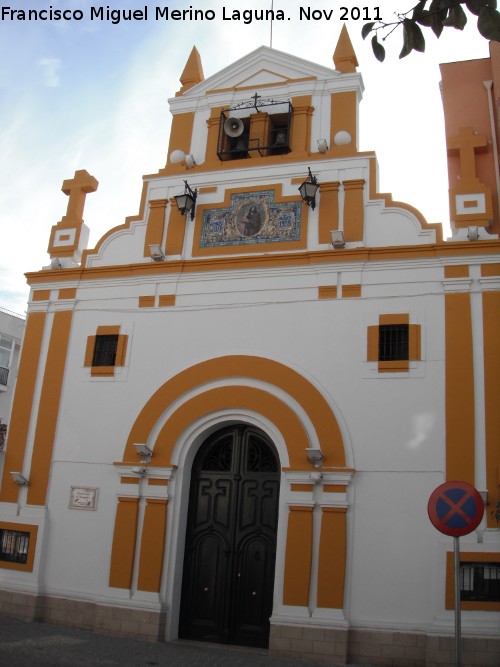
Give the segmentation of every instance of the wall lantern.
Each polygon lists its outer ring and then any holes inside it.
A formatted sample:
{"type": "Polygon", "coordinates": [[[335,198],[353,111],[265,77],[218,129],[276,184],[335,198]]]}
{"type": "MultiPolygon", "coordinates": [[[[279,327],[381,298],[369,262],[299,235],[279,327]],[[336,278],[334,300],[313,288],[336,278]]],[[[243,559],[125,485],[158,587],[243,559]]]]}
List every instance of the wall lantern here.
{"type": "Polygon", "coordinates": [[[159,244],[150,244],[149,247],[150,255],[153,261],[162,261],[166,259],[161,247],[159,244]]]}
{"type": "Polygon", "coordinates": [[[20,486],[26,486],[29,484],[29,480],[22,474],[19,472],[11,472],[11,475],[13,479],[14,483],[20,486]]]}
{"type": "Polygon", "coordinates": [[[344,234],[342,230],[333,230],[329,233],[331,234],[332,245],[334,249],[340,249],[345,247],[345,241],[344,234]]]}
{"type": "Polygon", "coordinates": [[[150,462],[153,453],[151,449],[145,444],[140,443],[136,443],[132,445],[136,449],[136,454],[141,458],[141,462],[146,464],[150,462]]]}
{"type": "Polygon", "coordinates": [[[190,212],[190,216],[192,221],[194,219],[195,211],[195,205],[197,197],[197,188],[193,191],[185,179],[184,183],[185,185],[185,189],[183,194],[175,196],[176,203],[179,210],[182,215],[187,214],[185,213],[190,212]]]}
{"type": "Polygon", "coordinates": [[[316,177],[312,175],[310,167],[309,168],[309,172],[308,179],[302,183],[299,189],[300,194],[304,202],[313,209],[315,208],[316,204],[315,199],[318,188],[319,190],[319,185],[316,177]]]}
{"type": "Polygon", "coordinates": [[[317,448],[306,448],[306,454],[308,462],[315,468],[319,468],[322,464],[324,459],[321,449],[317,448]]]}

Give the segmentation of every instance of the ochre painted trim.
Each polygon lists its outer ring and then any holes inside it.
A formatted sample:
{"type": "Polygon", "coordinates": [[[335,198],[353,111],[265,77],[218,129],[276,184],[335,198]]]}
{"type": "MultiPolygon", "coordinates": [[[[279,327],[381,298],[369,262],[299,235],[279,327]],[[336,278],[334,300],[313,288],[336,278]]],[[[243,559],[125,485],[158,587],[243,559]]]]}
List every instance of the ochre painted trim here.
{"type": "Polygon", "coordinates": [[[167,199],[161,199],[159,200],[151,200],[149,203],[150,210],[146,230],[144,248],[144,257],[151,257],[149,245],[156,244],[161,246],[164,232],[166,208],[168,201],[167,199]]]}
{"type": "Polygon", "coordinates": [[[120,331],[120,326],[118,325],[115,325],[111,326],[98,326],[96,331],[96,335],[118,335],[120,331]]]}
{"type": "Polygon", "coordinates": [[[130,589],[132,585],[137,534],[137,529],[139,506],[139,498],[119,497],[116,515],[112,548],[109,582],[110,587],[130,589]]]}
{"type": "Polygon", "coordinates": [[[6,530],[27,532],[30,534],[27,558],[27,562],[23,564],[21,563],[14,563],[6,561],[0,561],[0,568],[3,569],[15,570],[27,572],[32,572],[33,570],[36,551],[36,547],[38,532],[38,526],[29,524],[17,523],[13,523],[5,521],[0,521],[0,530],[6,530]]]}
{"type": "Polygon", "coordinates": [[[283,603],[287,605],[307,607],[309,600],[309,594],[312,558],[313,512],[313,506],[289,506],[287,538],[285,560],[283,603]]]}
{"type": "Polygon", "coordinates": [[[466,293],[446,293],[445,298],[445,398],[446,420],[446,480],[461,480],[474,485],[475,477],[475,426],[472,327],[470,295],[466,293]]]}
{"type": "Polygon", "coordinates": [[[344,193],[344,236],[346,242],[362,242],[364,237],[364,209],[365,211],[363,192],[365,181],[362,179],[354,179],[356,180],[343,181],[344,193]]]}
{"type": "Polygon", "coordinates": [[[332,182],[320,183],[319,227],[318,229],[319,243],[330,244],[332,243],[330,231],[334,230],[338,230],[339,222],[339,194],[340,182],[336,181],[332,182]]]}
{"type": "Polygon", "coordinates": [[[381,314],[379,317],[379,325],[396,325],[409,324],[409,313],[402,313],[400,314],[381,314]]]}
{"type": "Polygon", "coordinates": [[[348,284],[346,285],[342,285],[342,298],[357,298],[361,297],[361,284],[348,284]]]}
{"type": "Polygon", "coordinates": [[[367,362],[378,362],[379,350],[379,326],[377,325],[367,326],[367,362]]]}
{"type": "Polygon", "coordinates": [[[342,609],[344,605],[344,593],[347,547],[346,508],[322,507],[322,514],[320,546],[318,568],[317,603],[319,608],[333,608],[342,609]]]}
{"type": "Polygon", "coordinates": [[[91,366],[91,376],[96,377],[100,376],[103,377],[114,377],[114,372],[115,366],[91,366]]]}
{"type": "Polygon", "coordinates": [[[0,487],[0,502],[17,502],[20,487],[15,484],[9,472],[13,471],[22,471],[27,443],[28,431],[32,417],[33,400],[37,377],[41,370],[39,369],[41,348],[46,319],[46,313],[33,312],[28,314],[18,373],[9,426],[9,445],[6,450],[2,483],[0,487]]]}
{"type": "Polygon", "coordinates": [[[32,301],[35,302],[50,300],[51,292],[51,290],[35,290],[32,295],[32,301]]]}
{"type": "MultiPolygon", "coordinates": [[[[446,609],[454,609],[455,605],[454,600],[454,586],[455,582],[454,571],[454,552],[446,552],[446,581],[445,604],[446,609]]],[[[475,562],[491,562],[500,563],[500,552],[482,552],[478,553],[474,552],[460,552],[460,563],[475,562]]],[[[472,601],[461,601],[461,609],[468,611],[500,611],[500,602],[472,601]]]]}
{"type": "Polygon", "coordinates": [[[444,275],[445,279],[456,278],[465,278],[469,276],[469,265],[449,265],[444,267],[444,275]]]}
{"type": "MultiPolygon", "coordinates": [[[[309,416],[314,426],[325,457],[325,464],[329,467],[345,467],[345,455],[342,437],[337,421],[330,407],[322,395],[310,382],[293,370],[275,361],[255,356],[236,355],[211,359],[184,370],[169,380],[153,394],[139,414],[130,432],[124,454],[124,461],[135,461],[136,457],[133,443],[146,442],[155,424],[169,405],[186,393],[211,381],[234,377],[246,377],[264,381],[283,390],[299,403],[309,416]]],[[[290,454],[291,464],[303,469],[303,459],[304,453],[300,451],[299,456],[290,454]],[[298,457],[299,463],[293,463],[298,457]]],[[[294,436],[289,444],[291,447],[295,441],[294,436]]],[[[164,464],[169,466],[169,460],[164,464]]]]}
{"type": "Polygon", "coordinates": [[[120,325],[115,325],[111,326],[97,326],[96,335],[88,336],[86,346],[84,361],[84,367],[91,367],[91,376],[98,376],[109,377],[114,376],[116,367],[121,367],[125,365],[126,355],[128,343],[128,335],[120,334],[120,325]],[[96,342],[96,337],[99,335],[118,335],[117,347],[114,366],[92,366],[96,342]]]}
{"type": "Polygon", "coordinates": [[[409,324],[409,361],[417,361],[421,360],[421,325],[415,324],[409,324]]]}
{"type": "MultiPolygon", "coordinates": [[[[189,218],[188,214],[184,215],[178,209],[175,198],[170,199],[170,210],[167,223],[166,248],[165,249],[166,255],[181,255],[183,250],[186,228],[189,218]]],[[[198,206],[196,209],[196,218],[197,216],[198,206]]]]}
{"type": "Polygon", "coordinates": [[[421,360],[421,325],[417,324],[410,324],[410,317],[408,313],[402,313],[398,314],[383,314],[379,315],[379,325],[367,326],[367,361],[372,362],[378,362],[378,372],[383,373],[408,372],[410,368],[410,361],[416,361],[421,360]],[[398,325],[400,324],[408,324],[410,328],[408,332],[409,340],[408,360],[379,361],[379,327],[383,325],[398,325]]]}
{"type": "MultiPolygon", "coordinates": [[[[222,256],[188,260],[173,260],[166,262],[155,262],[85,268],[60,269],[56,272],[47,270],[25,274],[29,285],[50,282],[56,285],[69,281],[146,277],[182,273],[191,273],[231,270],[245,270],[325,265],[342,267],[345,263],[396,260],[402,261],[413,260],[431,260],[452,258],[465,256],[478,257],[498,254],[500,250],[500,241],[489,241],[461,242],[400,246],[344,248],[341,253],[333,249],[310,251],[265,253],[259,256],[251,255],[242,255],[235,257],[222,256]]],[[[117,232],[117,227],[112,232],[117,232]]]]}
{"type": "Polygon", "coordinates": [[[338,291],[337,286],[318,286],[318,299],[336,299],[338,295],[338,291]]]}
{"type": "Polygon", "coordinates": [[[138,590],[154,592],[159,592],[162,576],[167,524],[167,507],[168,501],[164,499],[147,499],[143,526],[142,530],[140,554],[138,580],[138,590]]]}
{"type": "MultiPolygon", "coordinates": [[[[500,412],[498,400],[500,392],[500,291],[494,292],[483,292],[484,368],[486,452],[486,465],[487,487],[489,494],[489,507],[494,507],[500,500],[500,412]]],[[[488,526],[492,528],[498,526],[488,511],[486,512],[488,526]]]]}
{"type": "Polygon", "coordinates": [[[172,307],[176,305],[176,295],[172,294],[166,294],[164,295],[159,295],[159,307],[172,307]]]}
{"type": "MultiPolygon", "coordinates": [[[[230,207],[232,194],[237,194],[256,191],[256,185],[231,189],[225,189],[223,202],[198,205],[196,208],[195,225],[192,252],[193,257],[215,257],[223,255],[233,255],[237,253],[247,253],[280,252],[292,250],[305,249],[307,245],[308,208],[304,203],[302,207],[302,221],[299,240],[286,242],[245,244],[205,248],[201,248],[202,224],[204,211],[230,207]]],[[[278,184],[258,185],[258,191],[272,190],[275,194],[275,202],[302,202],[300,195],[282,196],[282,186],[278,184]]]]}
{"type": "Polygon", "coordinates": [[[312,96],[306,95],[292,98],[293,115],[291,127],[291,152],[285,156],[288,159],[295,159],[308,156],[311,142],[311,125],[314,108],[312,105],[312,96]]]}
{"type": "Polygon", "coordinates": [[[490,264],[485,264],[481,265],[481,277],[492,277],[500,275],[500,263],[494,263],[490,264]]]}
{"type": "Polygon", "coordinates": [[[128,335],[120,334],[118,337],[117,347],[115,361],[115,367],[121,367],[125,365],[126,354],[127,350],[128,340],[128,335]]]}
{"type": "Polygon", "coordinates": [[[134,478],[130,477],[120,477],[120,483],[122,484],[139,485],[140,481],[141,480],[137,477],[134,478]]]}
{"type": "Polygon", "coordinates": [[[139,296],[138,301],[139,308],[151,308],[155,306],[155,297],[154,295],[152,296],[139,296]]]}
{"type": "Polygon", "coordinates": [[[92,367],[93,357],[95,347],[96,339],[96,335],[92,336],[88,336],[87,339],[85,354],[84,359],[84,367],[92,367]]]}
{"type": "Polygon", "coordinates": [[[148,479],[148,485],[151,486],[168,486],[168,480],[164,479],[148,479]]]}
{"type": "Polygon", "coordinates": [[[55,312],[53,321],[39,404],[29,476],[30,482],[28,487],[27,504],[44,506],[46,501],[53,450],[58,419],[62,387],[67,358],[67,352],[72,321],[72,311],[55,312]]]}
{"type": "Polygon", "coordinates": [[[346,486],[325,484],[323,487],[323,491],[326,493],[345,493],[346,491],[346,486]]]}
{"type": "MultiPolygon", "coordinates": [[[[183,433],[196,419],[222,408],[227,409],[249,409],[263,416],[276,425],[281,432],[287,445],[291,462],[296,465],[306,467],[307,463],[305,450],[309,445],[309,439],[303,425],[294,412],[287,404],[266,391],[249,387],[232,385],[228,387],[222,387],[206,391],[188,400],[175,410],[162,427],[154,445],[155,457],[155,466],[166,466],[171,465],[171,456],[176,443],[183,433]]],[[[325,465],[330,465],[331,461],[329,452],[325,451],[325,465]]]]}
{"type": "Polygon", "coordinates": [[[409,372],[409,360],[395,360],[393,361],[378,361],[378,373],[392,373],[409,372]]]}
{"type": "Polygon", "coordinates": [[[314,485],[312,484],[291,484],[290,488],[292,492],[307,492],[311,493],[314,489],[314,485]]]}
{"type": "Polygon", "coordinates": [[[76,298],[77,290],[76,288],[64,288],[59,290],[58,295],[58,299],[60,300],[71,299],[71,300],[76,298]]]}
{"type": "Polygon", "coordinates": [[[356,91],[344,91],[331,94],[331,137],[329,143],[330,149],[325,156],[338,157],[343,157],[357,154],[356,138],[357,139],[357,115],[358,100],[356,91]],[[333,140],[338,131],[348,131],[352,138],[350,143],[346,145],[336,145],[333,140]]]}

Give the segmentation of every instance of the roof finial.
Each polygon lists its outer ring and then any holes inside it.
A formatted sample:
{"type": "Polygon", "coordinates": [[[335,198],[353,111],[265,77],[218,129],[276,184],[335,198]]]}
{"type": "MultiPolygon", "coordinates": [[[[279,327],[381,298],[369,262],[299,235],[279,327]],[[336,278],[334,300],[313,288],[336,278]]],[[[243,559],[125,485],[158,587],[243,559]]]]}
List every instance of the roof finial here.
{"type": "Polygon", "coordinates": [[[182,87],[178,92],[177,95],[181,95],[187,90],[204,80],[204,75],[200,55],[195,46],[193,48],[181,75],[180,80],[182,87]]]}
{"type": "Polygon", "coordinates": [[[358,64],[357,58],[352,45],[346,26],[344,25],[341,31],[333,57],[335,68],[342,73],[354,73],[358,64]]]}

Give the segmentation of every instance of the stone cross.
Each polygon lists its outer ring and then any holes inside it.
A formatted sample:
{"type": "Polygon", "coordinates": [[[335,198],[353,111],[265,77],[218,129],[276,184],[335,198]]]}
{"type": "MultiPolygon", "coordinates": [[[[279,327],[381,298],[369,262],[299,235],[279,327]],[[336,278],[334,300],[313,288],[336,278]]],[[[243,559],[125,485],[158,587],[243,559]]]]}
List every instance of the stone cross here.
{"type": "Polygon", "coordinates": [[[65,180],[62,186],[62,190],[69,198],[66,215],[66,221],[70,219],[76,221],[81,222],[83,218],[83,214],[85,203],[86,194],[96,191],[98,187],[98,181],[85,170],[75,171],[74,178],[65,180]]]}
{"type": "Polygon", "coordinates": [[[449,138],[447,146],[448,150],[458,150],[461,170],[461,179],[468,182],[475,180],[477,178],[476,173],[475,153],[477,148],[483,147],[488,144],[484,135],[475,134],[472,127],[460,128],[458,135],[449,138]]]}

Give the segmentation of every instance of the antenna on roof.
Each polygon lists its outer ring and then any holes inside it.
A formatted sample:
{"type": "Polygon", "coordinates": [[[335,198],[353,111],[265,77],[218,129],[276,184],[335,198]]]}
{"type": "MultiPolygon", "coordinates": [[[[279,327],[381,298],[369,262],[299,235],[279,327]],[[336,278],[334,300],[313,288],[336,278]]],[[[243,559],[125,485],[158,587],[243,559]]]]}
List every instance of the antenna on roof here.
{"type": "Polygon", "coordinates": [[[274,0],[271,0],[271,12],[270,31],[270,48],[272,48],[273,30],[273,16],[274,16],[273,12],[273,8],[274,0]]]}

